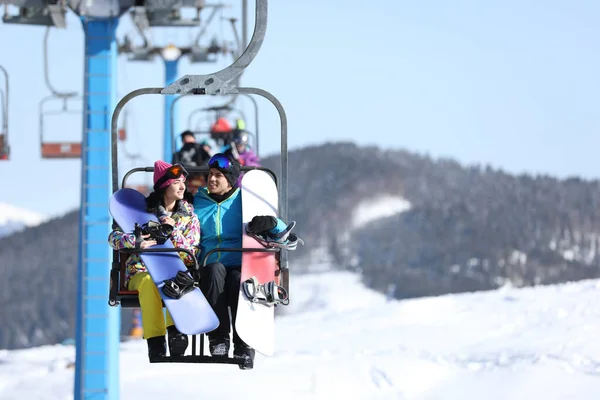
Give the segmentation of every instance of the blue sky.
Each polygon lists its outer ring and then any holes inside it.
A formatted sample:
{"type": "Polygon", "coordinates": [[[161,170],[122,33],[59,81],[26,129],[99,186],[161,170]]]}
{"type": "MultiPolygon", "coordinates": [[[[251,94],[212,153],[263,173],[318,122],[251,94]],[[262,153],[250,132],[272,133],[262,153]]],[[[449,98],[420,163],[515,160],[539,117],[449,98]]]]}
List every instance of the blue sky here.
{"type": "MultiPolygon", "coordinates": [[[[421,1],[378,0],[368,5],[339,0],[271,1],[266,39],[258,55],[242,77],[242,85],[264,88],[278,97],[287,110],[290,148],[346,139],[360,144],[405,149],[434,157],[451,157],[464,164],[488,164],[512,173],[542,173],[560,177],[579,176],[592,179],[600,176],[596,155],[600,145],[600,64],[597,16],[600,11],[600,2],[583,0],[566,2],[557,0],[421,1]]],[[[79,200],[80,160],[41,160],[39,151],[38,102],[49,93],[43,81],[42,46],[44,28],[0,24],[0,64],[9,70],[11,81],[10,112],[11,162],[0,162],[0,201],[56,215],[77,207],[79,200]],[[77,171],[72,178],[65,172],[77,171]]],[[[83,33],[77,18],[71,14],[68,29],[50,33],[50,64],[52,84],[61,90],[83,90],[83,33]]],[[[149,164],[162,156],[162,97],[146,97],[134,100],[130,108],[128,152],[141,154],[141,164],[149,164]]],[[[121,55],[118,69],[119,97],[139,87],[162,86],[165,78],[162,60],[151,63],[129,62],[121,55]]],[[[279,121],[273,106],[259,98],[262,155],[271,154],[279,150],[279,121]]],[[[74,116],[48,118],[46,128],[49,139],[81,139],[81,120],[74,116]]],[[[186,127],[189,113],[196,108],[224,102],[224,98],[196,98],[179,101],[179,128],[186,127]]],[[[155,44],[188,44],[190,32],[183,29],[162,29],[152,33],[155,44]]],[[[180,62],[180,75],[213,72],[230,64],[226,58],[215,64],[190,64],[187,59],[180,62]]],[[[223,34],[226,39],[233,40],[228,22],[214,24],[208,34],[223,34]]],[[[117,36],[135,32],[127,16],[121,22],[117,36]]],[[[239,103],[249,117],[254,108],[243,98],[239,103]]],[[[222,15],[238,15],[238,1],[222,15]]],[[[136,163],[124,159],[121,168],[130,168],[136,163]]]]}

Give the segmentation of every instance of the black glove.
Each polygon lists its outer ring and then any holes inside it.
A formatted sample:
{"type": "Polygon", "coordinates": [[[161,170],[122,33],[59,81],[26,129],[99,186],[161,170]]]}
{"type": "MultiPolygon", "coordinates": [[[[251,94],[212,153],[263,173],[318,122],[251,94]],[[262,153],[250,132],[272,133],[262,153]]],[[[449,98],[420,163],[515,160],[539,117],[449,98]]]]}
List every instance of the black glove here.
{"type": "Polygon", "coordinates": [[[246,229],[248,233],[251,233],[259,235],[263,235],[269,231],[277,226],[277,219],[272,216],[255,216],[248,224],[246,229]]]}

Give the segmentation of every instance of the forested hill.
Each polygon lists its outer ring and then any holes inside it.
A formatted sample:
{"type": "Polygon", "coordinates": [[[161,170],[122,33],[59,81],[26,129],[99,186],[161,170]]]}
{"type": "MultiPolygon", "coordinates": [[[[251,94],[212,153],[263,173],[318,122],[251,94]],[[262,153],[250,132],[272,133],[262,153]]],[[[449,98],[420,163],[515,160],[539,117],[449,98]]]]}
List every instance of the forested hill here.
{"type": "MultiPolygon", "coordinates": [[[[298,257],[319,245],[324,245],[336,264],[343,268],[361,268],[366,281],[373,287],[383,291],[395,289],[395,295],[400,298],[454,292],[496,288],[509,282],[517,286],[558,282],[599,276],[600,186],[598,180],[588,181],[577,178],[559,180],[548,176],[512,175],[484,166],[462,166],[453,160],[437,160],[400,150],[384,150],[373,147],[361,147],[348,143],[336,143],[304,148],[290,154],[290,218],[299,220],[298,231],[306,240],[307,246],[294,256],[298,257]],[[374,214],[378,214],[378,198],[403,196],[411,204],[409,210],[387,218],[379,219],[359,228],[355,226],[355,210],[359,206],[374,214]]],[[[263,162],[274,169],[278,161],[273,157],[263,162]]]]}
{"type": "MultiPolygon", "coordinates": [[[[379,290],[392,293],[399,298],[495,288],[508,283],[518,286],[565,281],[599,276],[599,182],[576,179],[560,180],[546,176],[515,176],[486,167],[465,167],[451,160],[437,160],[399,150],[384,150],[374,147],[359,147],[350,143],[331,143],[292,151],[289,155],[289,218],[298,221],[296,232],[307,244],[289,255],[291,268],[295,273],[304,272],[321,262],[331,262],[335,267],[360,270],[366,283],[379,290]],[[408,210],[381,218],[387,212],[385,198],[404,199],[411,205],[408,210]],[[373,219],[365,223],[365,216],[373,219]]],[[[0,348],[18,348],[58,342],[74,335],[78,222],[79,212],[73,211],[63,217],[3,238],[0,242],[0,270],[5,278],[0,289],[1,306],[0,348]]],[[[277,157],[266,157],[262,164],[279,172],[277,157]]]]}

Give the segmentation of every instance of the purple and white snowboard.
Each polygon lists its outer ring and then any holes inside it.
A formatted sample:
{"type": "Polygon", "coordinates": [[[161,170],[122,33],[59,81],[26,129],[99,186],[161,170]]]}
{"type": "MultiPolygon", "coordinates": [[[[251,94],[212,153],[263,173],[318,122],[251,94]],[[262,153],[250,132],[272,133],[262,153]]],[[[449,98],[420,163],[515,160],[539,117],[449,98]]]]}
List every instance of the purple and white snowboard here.
{"type": "MultiPolygon", "coordinates": [[[[163,281],[174,277],[178,271],[187,271],[186,267],[176,251],[166,253],[140,253],[141,258],[158,288],[165,305],[169,311],[178,330],[185,334],[191,335],[209,332],[218,327],[219,320],[199,288],[194,289],[179,299],[171,299],[163,294],[161,288],[164,284],[163,281]]],[[[159,221],[156,216],[146,211],[146,204],[145,197],[138,191],[128,188],[123,188],[114,193],[110,198],[109,209],[112,216],[124,232],[130,233],[134,231],[135,223],[142,225],[150,221],[159,221]]],[[[150,248],[173,248],[172,242],[168,239],[163,245],[156,245],[150,248]]]]}

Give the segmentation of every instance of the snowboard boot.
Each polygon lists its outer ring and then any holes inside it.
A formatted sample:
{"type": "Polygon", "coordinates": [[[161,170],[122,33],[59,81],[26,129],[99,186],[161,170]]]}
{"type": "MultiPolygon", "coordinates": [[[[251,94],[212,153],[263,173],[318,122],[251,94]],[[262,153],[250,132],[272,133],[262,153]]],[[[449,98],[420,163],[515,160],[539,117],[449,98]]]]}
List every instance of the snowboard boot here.
{"type": "Polygon", "coordinates": [[[245,361],[243,363],[238,365],[240,369],[244,370],[253,369],[253,363],[255,355],[255,350],[249,347],[243,346],[234,348],[234,358],[241,358],[245,361]]]}
{"type": "Polygon", "coordinates": [[[148,355],[150,361],[155,358],[164,357],[166,356],[166,343],[165,336],[158,336],[147,339],[148,351],[148,355]]]}
{"type": "Polygon", "coordinates": [[[178,331],[178,329],[174,325],[167,327],[168,335],[168,344],[170,356],[183,356],[188,346],[188,336],[178,331]]]}
{"type": "Polygon", "coordinates": [[[221,357],[227,357],[229,352],[230,343],[230,339],[228,338],[217,337],[211,338],[209,336],[209,347],[211,355],[221,357]]]}

